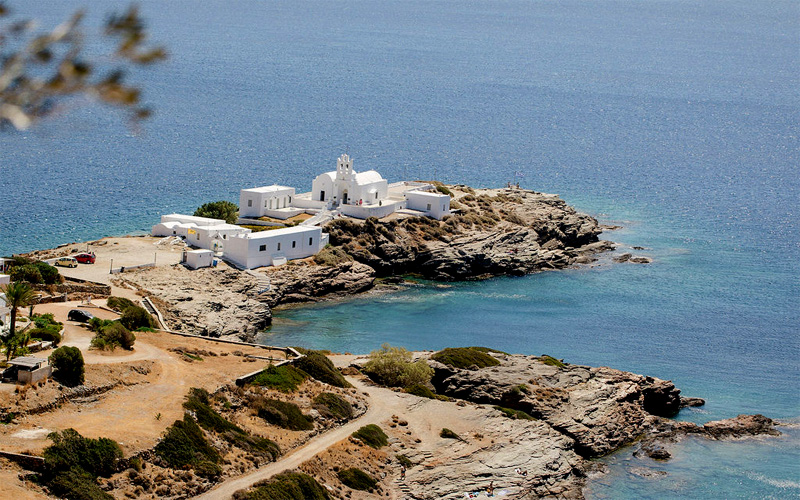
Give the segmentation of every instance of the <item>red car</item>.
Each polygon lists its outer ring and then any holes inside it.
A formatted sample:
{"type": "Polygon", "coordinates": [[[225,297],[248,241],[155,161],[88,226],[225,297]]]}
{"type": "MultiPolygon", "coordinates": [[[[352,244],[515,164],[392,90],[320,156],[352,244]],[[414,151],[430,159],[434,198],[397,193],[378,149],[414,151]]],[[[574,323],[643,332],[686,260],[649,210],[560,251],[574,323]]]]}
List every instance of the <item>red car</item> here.
{"type": "Polygon", "coordinates": [[[96,259],[95,253],[82,253],[74,256],[74,257],[79,263],[88,264],[94,264],[96,259]]]}

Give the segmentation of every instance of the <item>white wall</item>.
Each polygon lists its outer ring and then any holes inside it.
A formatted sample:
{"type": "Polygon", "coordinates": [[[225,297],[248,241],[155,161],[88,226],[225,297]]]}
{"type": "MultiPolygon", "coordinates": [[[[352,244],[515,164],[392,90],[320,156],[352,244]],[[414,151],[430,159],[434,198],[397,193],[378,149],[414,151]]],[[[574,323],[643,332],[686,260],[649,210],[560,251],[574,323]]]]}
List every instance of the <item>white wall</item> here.
{"type": "Polygon", "coordinates": [[[438,193],[433,193],[421,191],[408,191],[404,194],[407,200],[407,208],[410,209],[420,211],[430,216],[440,220],[446,215],[450,215],[450,199],[449,195],[438,193]]]}
{"type": "Polygon", "coordinates": [[[212,265],[213,257],[213,252],[209,250],[198,250],[194,251],[190,251],[186,253],[186,265],[194,270],[202,267],[208,267],[212,265]]]}
{"type": "Polygon", "coordinates": [[[334,191],[335,188],[332,176],[333,172],[328,172],[317,176],[312,183],[312,200],[316,201],[331,202],[336,194],[334,191]],[[324,199],[320,200],[323,190],[324,192],[324,199]]]}
{"type": "Polygon", "coordinates": [[[337,209],[344,215],[360,219],[365,219],[369,217],[373,217],[382,218],[402,208],[404,208],[405,202],[398,202],[386,200],[382,200],[382,205],[360,205],[342,205],[337,209]]]}
{"type": "Polygon", "coordinates": [[[289,260],[303,258],[314,255],[324,246],[321,228],[317,227],[298,226],[295,227],[248,234],[231,237],[226,245],[224,254],[226,258],[247,269],[273,265],[273,257],[284,256],[289,260]]]}
{"type": "Polygon", "coordinates": [[[234,225],[225,224],[217,226],[211,226],[194,228],[195,234],[190,234],[187,238],[187,243],[193,246],[209,250],[218,251],[220,250],[213,247],[215,237],[219,239],[224,249],[228,240],[232,237],[238,234],[246,234],[252,231],[249,229],[234,225]]]}
{"type": "Polygon", "coordinates": [[[291,187],[279,186],[266,186],[261,188],[246,189],[240,190],[239,211],[240,216],[245,217],[260,217],[265,215],[267,211],[274,210],[291,206],[295,193],[295,189],[291,187]]]}
{"type": "Polygon", "coordinates": [[[193,223],[198,226],[225,224],[225,220],[194,216],[179,214],[170,214],[161,216],[161,222],[178,222],[186,224],[193,223]]]}

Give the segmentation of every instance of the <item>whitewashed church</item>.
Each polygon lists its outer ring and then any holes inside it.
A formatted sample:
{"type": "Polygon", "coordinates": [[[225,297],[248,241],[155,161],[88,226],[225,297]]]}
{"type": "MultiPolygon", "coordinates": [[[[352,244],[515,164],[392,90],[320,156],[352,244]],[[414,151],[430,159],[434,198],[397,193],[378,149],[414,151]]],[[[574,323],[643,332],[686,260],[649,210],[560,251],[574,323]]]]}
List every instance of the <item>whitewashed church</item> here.
{"type": "Polygon", "coordinates": [[[328,243],[328,235],[321,232],[321,225],[339,215],[362,219],[373,217],[382,218],[398,212],[408,215],[421,215],[441,219],[450,213],[450,196],[437,192],[433,184],[418,182],[400,182],[389,184],[375,169],[359,173],[353,169],[353,160],[345,153],[337,159],[336,170],[318,175],[312,182],[312,191],[296,195],[295,188],[277,185],[249,188],[240,190],[239,224],[252,225],[282,225],[277,223],[258,220],[262,217],[284,220],[305,213],[315,216],[297,226],[258,232],[219,220],[176,214],[162,216],[161,223],[154,226],[151,234],[155,236],[181,236],[190,245],[212,251],[245,269],[282,264],[289,260],[309,257],[320,251],[328,243]]]}

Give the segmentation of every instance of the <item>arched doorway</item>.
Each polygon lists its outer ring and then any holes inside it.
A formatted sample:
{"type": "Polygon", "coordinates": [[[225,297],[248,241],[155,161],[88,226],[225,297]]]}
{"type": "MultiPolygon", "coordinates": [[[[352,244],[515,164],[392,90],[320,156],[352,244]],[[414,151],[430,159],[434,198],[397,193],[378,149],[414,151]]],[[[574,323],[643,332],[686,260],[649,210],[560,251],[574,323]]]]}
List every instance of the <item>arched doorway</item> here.
{"type": "Polygon", "coordinates": [[[348,192],[349,191],[345,190],[342,195],[342,204],[348,204],[348,192]]]}

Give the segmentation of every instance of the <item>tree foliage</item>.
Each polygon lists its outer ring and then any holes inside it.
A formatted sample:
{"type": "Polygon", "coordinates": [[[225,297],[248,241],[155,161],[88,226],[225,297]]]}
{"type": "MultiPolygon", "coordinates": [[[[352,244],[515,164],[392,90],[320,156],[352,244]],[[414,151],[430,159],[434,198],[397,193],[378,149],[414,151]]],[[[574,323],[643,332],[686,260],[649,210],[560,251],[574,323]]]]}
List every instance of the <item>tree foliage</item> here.
{"type": "Polygon", "coordinates": [[[98,56],[95,65],[84,52],[84,33],[81,23],[84,16],[83,11],[78,11],[62,24],[47,32],[36,34],[34,21],[9,18],[11,12],[4,4],[0,4],[0,125],[9,124],[20,131],[26,129],[38,119],[52,113],[66,99],[77,96],[86,96],[127,111],[134,122],[149,116],[150,110],[140,104],[140,89],[125,82],[125,67],[132,65],[147,65],[165,59],[166,53],[162,47],[149,48],[145,46],[147,37],[144,25],[135,6],[120,15],[113,14],[107,18],[104,27],[105,45],[112,47],[109,54],[98,56]],[[114,60],[118,64],[107,64],[114,60]]]}
{"type": "Polygon", "coordinates": [[[54,369],[53,377],[64,385],[72,387],[83,384],[84,380],[84,360],[80,349],[76,347],[66,346],[62,346],[55,350],[50,356],[49,360],[54,369]]]}
{"type": "Polygon", "coordinates": [[[434,370],[423,360],[412,361],[413,357],[412,353],[403,347],[394,347],[384,343],[380,350],[372,351],[369,356],[369,360],[364,366],[363,371],[373,380],[384,385],[396,387],[405,387],[417,384],[424,385],[430,382],[434,370]]]}
{"type": "Polygon", "coordinates": [[[230,224],[235,224],[238,219],[238,206],[232,202],[226,201],[217,201],[203,204],[194,212],[194,216],[211,218],[224,220],[230,224]]]}
{"type": "Polygon", "coordinates": [[[6,348],[6,360],[10,359],[19,344],[19,340],[16,333],[16,326],[17,308],[26,306],[34,300],[35,294],[28,284],[23,282],[12,282],[0,288],[0,292],[5,294],[5,301],[7,306],[11,310],[10,315],[9,330],[0,336],[0,340],[6,348]]]}

